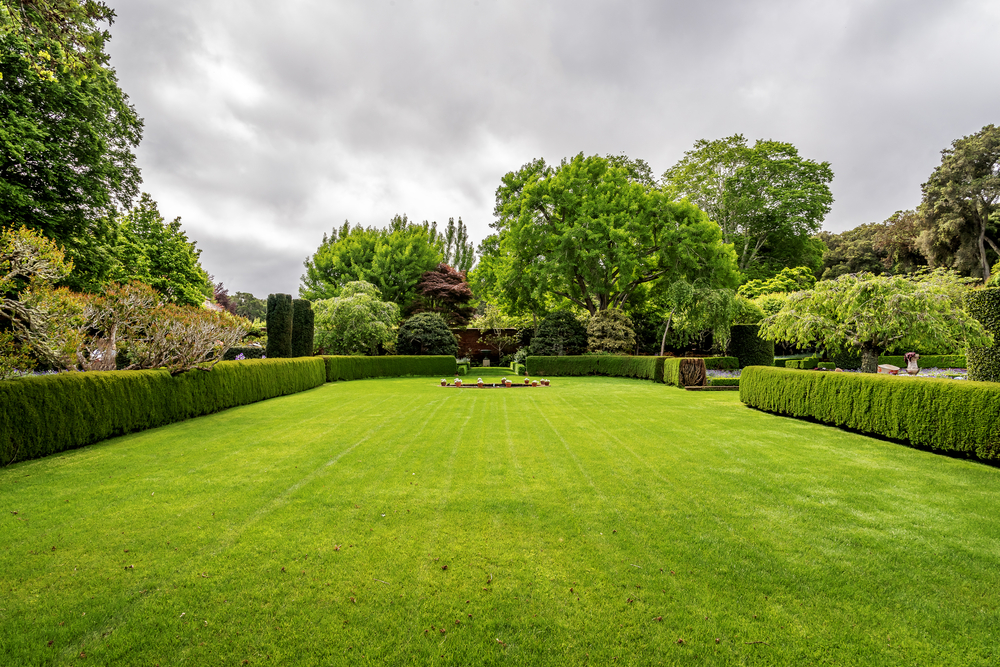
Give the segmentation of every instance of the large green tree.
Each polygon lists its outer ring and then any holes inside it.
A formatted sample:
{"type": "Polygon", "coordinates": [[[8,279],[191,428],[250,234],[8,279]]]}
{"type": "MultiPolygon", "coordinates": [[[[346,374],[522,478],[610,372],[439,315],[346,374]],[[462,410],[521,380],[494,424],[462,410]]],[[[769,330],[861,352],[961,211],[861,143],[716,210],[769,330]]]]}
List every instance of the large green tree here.
{"type": "Polygon", "coordinates": [[[496,278],[504,283],[496,288],[515,308],[532,310],[533,306],[558,298],[593,313],[622,306],[640,286],[685,277],[692,279],[709,274],[719,286],[735,286],[739,279],[732,247],[723,243],[719,227],[692,203],[671,201],[662,192],[635,175],[642,173],[634,164],[615,159],[580,154],[552,168],[540,158],[504,176],[496,194],[494,229],[498,230],[496,256],[488,260],[496,278]]]}
{"type": "Polygon", "coordinates": [[[377,288],[372,284],[362,281],[354,281],[344,286],[339,297],[317,301],[314,305],[316,334],[315,347],[325,354],[348,355],[363,354],[376,355],[379,347],[388,345],[395,340],[400,317],[400,310],[398,304],[383,301],[377,288]]]}
{"type": "Polygon", "coordinates": [[[65,280],[73,289],[94,291],[107,279],[112,260],[113,212],[128,207],[138,192],[140,178],[133,151],[141,139],[142,121],[119,87],[104,50],[107,34],[99,25],[112,20],[114,14],[99,2],[68,0],[11,0],[3,3],[0,24],[0,141],[4,148],[0,162],[0,225],[24,224],[59,242],[77,267],[65,280]]]}
{"type": "Polygon", "coordinates": [[[799,244],[801,256],[782,258],[782,266],[811,266],[819,247],[806,241],[818,231],[833,202],[829,186],[834,176],[829,163],[802,158],[793,144],[759,139],[751,148],[743,136],[739,134],[713,141],[701,140],[675,165],[663,174],[663,189],[673,198],[686,198],[703,210],[722,228],[723,240],[735,245],[740,271],[753,275],[756,264],[766,263],[765,249],[770,245],[773,253],[780,253],[792,243],[799,244]]]}
{"type": "Polygon", "coordinates": [[[394,216],[387,228],[353,226],[348,222],[324,236],[323,241],[315,253],[305,261],[306,273],[301,277],[300,297],[316,300],[336,297],[348,282],[365,281],[376,286],[384,299],[396,303],[405,310],[413,301],[422,275],[435,269],[443,259],[436,230],[428,223],[418,224],[412,223],[404,216],[394,216]]]}
{"type": "Polygon", "coordinates": [[[926,227],[921,239],[922,249],[933,265],[953,268],[963,273],[989,281],[992,265],[1000,255],[1000,161],[1000,126],[988,125],[977,133],[955,140],[950,148],[943,150],[941,163],[922,186],[923,198],[920,209],[926,227]]]}

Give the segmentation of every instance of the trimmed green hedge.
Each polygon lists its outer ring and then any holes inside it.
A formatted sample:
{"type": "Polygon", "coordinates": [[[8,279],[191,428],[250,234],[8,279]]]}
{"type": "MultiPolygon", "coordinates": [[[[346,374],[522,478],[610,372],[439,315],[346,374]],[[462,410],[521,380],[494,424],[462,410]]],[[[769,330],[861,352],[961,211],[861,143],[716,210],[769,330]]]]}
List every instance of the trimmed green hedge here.
{"type": "Polygon", "coordinates": [[[832,362],[819,362],[816,368],[827,370],[836,370],[836,365],[832,362]]]}
{"type": "Polygon", "coordinates": [[[647,379],[657,382],[663,382],[663,357],[612,355],[578,355],[574,356],[528,356],[525,361],[528,374],[532,376],[577,376],[598,375],[647,379]]]}
{"type": "Polygon", "coordinates": [[[111,371],[57,374],[0,381],[0,465],[44,456],[95,443],[108,438],[155,427],[282,395],[291,394],[322,385],[326,379],[322,360],[316,359],[275,359],[219,362],[210,372],[194,370],[173,377],[166,371],[111,371]]]}
{"type": "Polygon", "coordinates": [[[739,386],[740,378],[708,378],[708,386],[739,386]]]}
{"type": "MultiPolygon", "coordinates": [[[[966,368],[966,355],[920,355],[918,365],[922,368],[966,368]]],[[[897,366],[901,368],[906,368],[907,364],[904,356],[880,356],[878,364],[889,364],[897,366]]]]}
{"type": "Polygon", "coordinates": [[[223,360],[228,361],[235,360],[235,357],[242,353],[246,359],[262,359],[265,355],[265,347],[245,346],[247,347],[233,347],[228,349],[223,356],[223,360]]]}
{"type": "Polygon", "coordinates": [[[807,357],[807,358],[795,360],[786,360],[784,364],[784,368],[805,369],[816,369],[820,361],[818,357],[807,357]]]}
{"type": "Polygon", "coordinates": [[[290,356],[295,357],[308,357],[314,355],[314,324],[315,314],[312,308],[312,302],[306,299],[292,299],[292,322],[290,356]]]}
{"type": "Polygon", "coordinates": [[[739,368],[756,365],[763,365],[770,366],[774,364],[774,343],[763,339],[758,336],[760,325],[755,324],[751,325],[732,325],[731,330],[731,338],[729,346],[729,353],[738,359],[739,368]]]}
{"type": "Polygon", "coordinates": [[[704,358],[707,370],[738,370],[740,367],[738,357],[729,356],[727,357],[712,357],[704,358]]]}
{"type": "Polygon", "coordinates": [[[965,306],[970,315],[979,320],[987,331],[993,334],[994,340],[994,345],[987,347],[974,347],[970,346],[967,350],[967,367],[970,380],[1000,382],[1000,288],[988,288],[972,291],[965,296],[965,306]]]}
{"type": "Polygon", "coordinates": [[[292,339],[293,315],[292,296],[279,293],[269,295],[267,301],[267,317],[266,322],[267,336],[266,355],[271,359],[292,357],[292,339]]]}
{"type": "Polygon", "coordinates": [[[673,357],[664,359],[663,366],[663,382],[669,385],[683,388],[685,386],[685,379],[701,376],[703,384],[708,384],[705,376],[704,359],[700,358],[685,358],[673,357]],[[699,364],[703,367],[700,369],[696,368],[699,364]]]}
{"type": "Polygon", "coordinates": [[[525,364],[519,363],[514,363],[512,366],[515,375],[521,376],[526,374],[526,368],[525,364]]]}
{"type": "Polygon", "coordinates": [[[399,355],[374,357],[362,356],[323,356],[326,366],[326,380],[330,382],[381,377],[422,376],[453,377],[458,371],[456,357],[447,355],[399,355]]]}
{"type": "Polygon", "coordinates": [[[742,371],[739,396],[746,405],[773,413],[811,419],[873,435],[885,437],[942,450],[973,453],[983,459],[1000,458],[1000,431],[997,427],[997,416],[1000,412],[1000,385],[981,382],[896,377],[885,375],[828,372],[824,373],[802,373],[787,369],[753,367],[742,371]]]}

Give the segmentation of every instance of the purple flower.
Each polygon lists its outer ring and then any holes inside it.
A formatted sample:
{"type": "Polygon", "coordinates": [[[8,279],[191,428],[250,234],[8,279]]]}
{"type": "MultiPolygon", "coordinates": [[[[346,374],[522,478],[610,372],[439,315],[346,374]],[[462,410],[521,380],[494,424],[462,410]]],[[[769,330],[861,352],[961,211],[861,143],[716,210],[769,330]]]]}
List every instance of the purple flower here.
{"type": "Polygon", "coordinates": [[[239,353],[235,358],[235,360],[245,360],[246,358],[244,354],[245,353],[239,353]]]}

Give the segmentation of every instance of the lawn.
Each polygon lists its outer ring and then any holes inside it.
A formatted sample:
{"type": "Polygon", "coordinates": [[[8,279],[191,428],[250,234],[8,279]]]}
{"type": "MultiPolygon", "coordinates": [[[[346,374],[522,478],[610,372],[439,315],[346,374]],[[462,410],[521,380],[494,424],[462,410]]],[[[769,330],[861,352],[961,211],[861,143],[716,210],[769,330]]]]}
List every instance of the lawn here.
{"type": "MultiPolygon", "coordinates": [[[[735,392],[688,392],[645,381],[604,378],[554,379],[552,388],[498,390],[442,389],[433,378],[343,382],[0,469],[0,665],[531,665],[682,664],[995,665],[1000,594],[1000,469],[744,408],[735,392]]],[[[464,381],[500,377],[497,371],[473,369],[464,381]]]]}

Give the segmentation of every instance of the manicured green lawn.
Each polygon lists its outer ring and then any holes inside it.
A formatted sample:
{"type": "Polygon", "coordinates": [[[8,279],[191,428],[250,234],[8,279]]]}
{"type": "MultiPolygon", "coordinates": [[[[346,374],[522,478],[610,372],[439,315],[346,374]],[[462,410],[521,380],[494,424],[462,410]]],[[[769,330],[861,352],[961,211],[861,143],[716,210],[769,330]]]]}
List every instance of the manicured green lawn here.
{"type": "Polygon", "coordinates": [[[744,408],[735,393],[686,392],[643,380],[555,379],[551,388],[507,390],[442,390],[433,378],[342,382],[0,470],[0,665],[84,665],[683,664],[994,665],[1000,663],[1000,470],[744,408]]]}

